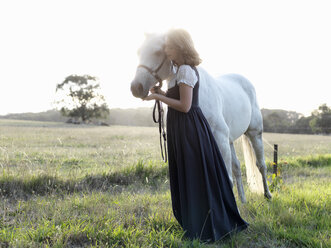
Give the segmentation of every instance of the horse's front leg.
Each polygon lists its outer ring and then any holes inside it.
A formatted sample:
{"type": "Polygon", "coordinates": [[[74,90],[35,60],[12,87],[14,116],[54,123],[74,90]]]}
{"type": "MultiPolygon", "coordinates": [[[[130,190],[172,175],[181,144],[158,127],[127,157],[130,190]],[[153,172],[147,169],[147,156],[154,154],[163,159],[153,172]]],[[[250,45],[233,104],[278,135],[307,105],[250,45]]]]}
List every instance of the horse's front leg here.
{"type": "Polygon", "coordinates": [[[231,151],[230,147],[229,136],[229,132],[228,128],[225,124],[221,127],[217,126],[217,127],[212,128],[214,137],[218,145],[220,151],[227,170],[231,185],[233,187],[232,167],[231,151]]]}

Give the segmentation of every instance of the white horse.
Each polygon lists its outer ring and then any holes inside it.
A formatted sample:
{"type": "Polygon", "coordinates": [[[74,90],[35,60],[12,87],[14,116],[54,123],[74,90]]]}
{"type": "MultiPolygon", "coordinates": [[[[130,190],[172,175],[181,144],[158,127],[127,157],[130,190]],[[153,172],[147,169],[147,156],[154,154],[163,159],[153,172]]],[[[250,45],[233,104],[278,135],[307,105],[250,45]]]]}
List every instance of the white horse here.
{"type": "MultiPolygon", "coordinates": [[[[216,79],[212,77],[202,68],[198,66],[198,70],[200,79],[199,98],[199,105],[210,126],[218,145],[226,166],[230,180],[233,186],[233,174],[235,178],[239,196],[242,202],[246,202],[246,199],[243,187],[239,160],[237,158],[233,142],[241,136],[242,137],[247,175],[247,181],[252,191],[264,193],[265,197],[272,198],[268,188],[266,174],[267,170],[265,162],[262,138],[263,125],[262,116],[256,99],[256,95],[254,87],[247,79],[242,76],[234,74],[225,75],[216,79]]],[[[138,52],[140,61],[135,77],[131,84],[131,88],[132,94],[136,97],[143,98],[147,96],[150,89],[158,83],[156,82],[165,80],[169,83],[175,75],[172,70],[171,62],[166,57],[164,51],[165,35],[150,34],[146,36],[146,40],[138,52]]]]}

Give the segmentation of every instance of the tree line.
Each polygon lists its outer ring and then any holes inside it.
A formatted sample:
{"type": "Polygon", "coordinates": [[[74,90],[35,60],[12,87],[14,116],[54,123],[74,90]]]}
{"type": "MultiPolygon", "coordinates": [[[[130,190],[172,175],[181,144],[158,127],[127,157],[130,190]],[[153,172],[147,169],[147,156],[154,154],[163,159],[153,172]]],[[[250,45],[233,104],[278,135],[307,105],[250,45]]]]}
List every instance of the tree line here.
{"type": "MultiPolygon", "coordinates": [[[[280,110],[264,109],[261,110],[263,116],[264,128],[264,132],[283,133],[314,134],[330,134],[331,122],[331,118],[330,107],[325,108],[325,105],[321,105],[318,110],[314,111],[311,116],[305,117],[303,115],[293,111],[280,110]]],[[[104,123],[108,125],[146,126],[152,127],[157,125],[152,121],[152,108],[121,109],[117,108],[115,109],[110,109],[108,117],[101,119],[93,118],[90,120],[90,124],[98,125],[104,123]]],[[[71,118],[63,116],[59,110],[53,109],[45,112],[33,113],[9,114],[5,116],[0,116],[0,118],[10,119],[25,120],[60,122],[67,122],[71,118]]]]}
{"type": "Polygon", "coordinates": [[[322,104],[307,117],[303,116],[303,115],[293,111],[278,110],[274,110],[262,109],[264,129],[265,132],[284,133],[310,134],[331,134],[331,108],[325,104],[322,104]]]}

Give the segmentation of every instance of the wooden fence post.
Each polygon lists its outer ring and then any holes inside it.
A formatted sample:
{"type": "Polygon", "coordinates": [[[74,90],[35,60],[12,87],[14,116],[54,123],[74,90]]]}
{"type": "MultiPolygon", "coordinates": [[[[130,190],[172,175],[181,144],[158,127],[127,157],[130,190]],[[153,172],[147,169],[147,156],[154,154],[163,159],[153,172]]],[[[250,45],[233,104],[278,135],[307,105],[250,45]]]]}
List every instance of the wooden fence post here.
{"type": "Polygon", "coordinates": [[[276,144],[274,144],[274,161],[273,172],[277,177],[277,172],[278,156],[278,145],[276,144]]]}

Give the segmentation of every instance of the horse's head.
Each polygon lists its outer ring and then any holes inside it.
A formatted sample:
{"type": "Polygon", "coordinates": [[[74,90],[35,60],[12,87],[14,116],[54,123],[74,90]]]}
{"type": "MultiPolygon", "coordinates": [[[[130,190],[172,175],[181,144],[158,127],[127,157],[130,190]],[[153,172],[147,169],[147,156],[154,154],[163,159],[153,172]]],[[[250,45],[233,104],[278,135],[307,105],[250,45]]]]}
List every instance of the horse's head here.
{"type": "Polygon", "coordinates": [[[135,77],[131,84],[131,91],[134,97],[143,98],[147,96],[150,89],[154,86],[160,81],[162,81],[168,78],[171,72],[171,62],[166,56],[164,51],[164,47],[165,39],[164,35],[159,35],[151,34],[146,36],[146,39],[142,46],[139,50],[138,54],[139,58],[139,64],[136,73],[135,77]]]}

